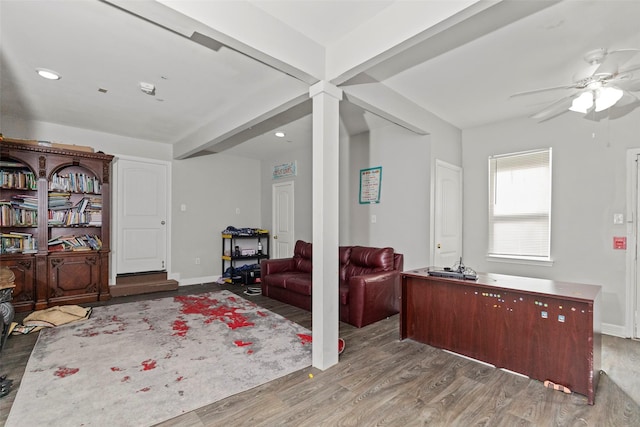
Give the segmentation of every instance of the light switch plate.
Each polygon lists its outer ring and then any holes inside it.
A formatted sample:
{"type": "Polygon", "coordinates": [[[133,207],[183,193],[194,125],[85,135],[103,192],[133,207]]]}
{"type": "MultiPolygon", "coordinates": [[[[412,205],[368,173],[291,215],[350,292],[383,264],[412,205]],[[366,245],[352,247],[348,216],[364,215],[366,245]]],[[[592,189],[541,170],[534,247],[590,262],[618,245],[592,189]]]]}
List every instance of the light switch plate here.
{"type": "Polygon", "coordinates": [[[624,223],[624,215],[621,213],[615,213],[613,216],[613,220],[614,224],[618,225],[624,223]]]}

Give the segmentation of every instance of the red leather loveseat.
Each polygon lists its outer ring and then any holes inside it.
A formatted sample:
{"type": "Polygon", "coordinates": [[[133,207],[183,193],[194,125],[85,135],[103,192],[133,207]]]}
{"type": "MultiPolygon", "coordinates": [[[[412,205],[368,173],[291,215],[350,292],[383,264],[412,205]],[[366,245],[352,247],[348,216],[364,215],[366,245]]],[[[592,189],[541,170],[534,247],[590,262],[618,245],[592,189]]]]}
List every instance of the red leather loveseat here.
{"type": "MultiPolygon", "coordinates": [[[[339,250],[339,284],[340,320],[360,328],[399,312],[400,302],[400,274],[403,268],[403,255],[394,252],[393,247],[380,248],[357,246],[341,246],[339,250]]],[[[262,295],[311,311],[312,301],[312,244],[300,240],[296,242],[293,258],[262,260],[261,265],[262,295]]]]}

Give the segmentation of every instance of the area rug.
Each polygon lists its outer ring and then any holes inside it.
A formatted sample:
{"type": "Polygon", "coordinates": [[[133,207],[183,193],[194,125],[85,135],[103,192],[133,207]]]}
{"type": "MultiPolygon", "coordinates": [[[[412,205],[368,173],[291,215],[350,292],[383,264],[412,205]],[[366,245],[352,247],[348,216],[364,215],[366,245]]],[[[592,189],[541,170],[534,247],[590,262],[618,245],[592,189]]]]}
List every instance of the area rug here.
{"type": "Polygon", "coordinates": [[[100,307],[96,307],[88,320],[41,331],[29,360],[6,426],[149,426],[257,386],[311,365],[311,339],[309,330],[228,291],[222,291],[198,295],[182,296],[100,307]]]}

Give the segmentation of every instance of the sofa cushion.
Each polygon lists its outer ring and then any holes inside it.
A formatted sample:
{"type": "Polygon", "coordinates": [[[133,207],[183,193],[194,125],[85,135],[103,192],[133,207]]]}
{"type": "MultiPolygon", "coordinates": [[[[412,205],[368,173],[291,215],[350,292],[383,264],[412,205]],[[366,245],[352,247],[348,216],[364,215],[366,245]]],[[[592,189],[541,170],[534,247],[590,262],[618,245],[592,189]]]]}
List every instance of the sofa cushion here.
{"type": "Polygon", "coordinates": [[[347,278],[364,274],[393,270],[394,266],[394,251],[392,247],[380,248],[375,248],[358,246],[354,246],[351,250],[348,264],[344,268],[344,273],[347,278]]]}
{"type": "Polygon", "coordinates": [[[311,281],[311,276],[309,273],[297,272],[284,272],[282,273],[278,273],[270,274],[261,278],[262,282],[269,286],[281,288],[289,288],[289,281],[295,278],[299,277],[306,280],[311,281]]]}
{"type": "Polygon", "coordinates": [[[339,279],[340,285],[346,281],[346,271],[345,267],[348,263],[351,252],[351,246],[339,246],[339,279]]]}
{"type": "Polygon", "coordinates": [[[296,270],[301,272],[308,273],[312,273],[312,244],[298,240],[296,243],[294,250],[294,258],[296,265],[296,270]]]}
{"type": "Polygon", "coordinates": [[[312,292],[312,279],[311,274],[296,274],[295,276],[289,277],[286,281],[286,289],[296,293],[310,296],[312,292]]]}
{"type": "Polygon", "coordinates": [[[339,301],[341,305],[348,305],[349,300],[348,295],[349,297],[349,289],[348,285],[340,285],[339,288],[339,301]]]}
{"type": "Polygon", "coordinates": [[[284,288],[286,279],[288,277],[293,273],[289,272],[286,272],[284,273],[277,273],[266,275],[262,275],[261,280],[263,284],[268,286],[275,287],[284,288]]]}

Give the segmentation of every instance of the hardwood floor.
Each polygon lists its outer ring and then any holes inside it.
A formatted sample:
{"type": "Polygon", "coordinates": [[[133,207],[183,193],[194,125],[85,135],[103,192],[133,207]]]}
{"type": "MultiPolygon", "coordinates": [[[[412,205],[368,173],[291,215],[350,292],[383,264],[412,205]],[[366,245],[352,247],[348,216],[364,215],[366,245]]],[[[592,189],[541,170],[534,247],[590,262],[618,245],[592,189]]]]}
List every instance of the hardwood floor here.
{"type": "MultiPolygon", "coordinates": [[[[398,315],[361,329],[340,323],[340,334],[348,343],[339,364],[323,371],[311,367],[164,422],[158,425],[163,427],[228,426],[468,426],[640,426],[640,342],[607,336],[603,337],[602,373],[596,394],[596,405],[588,406],[586,397],[576,394],[566,394],[545,388],[541,382],[516,375],[409,340],[399,341],[398,315]]],[[[0,400],[0,423],[4,425],[37,335],[11,336],[0,357],[0,371],[14,380],[14,387],[10,394],[0,400]]],[[[115,298],[105,304],[112,304],[179,294],[209,292],[223,287],[311,329],[311,313],[265,297],[242,295],[243,287],[209,284],[185,287],[174,292],[115,298]]]]}

